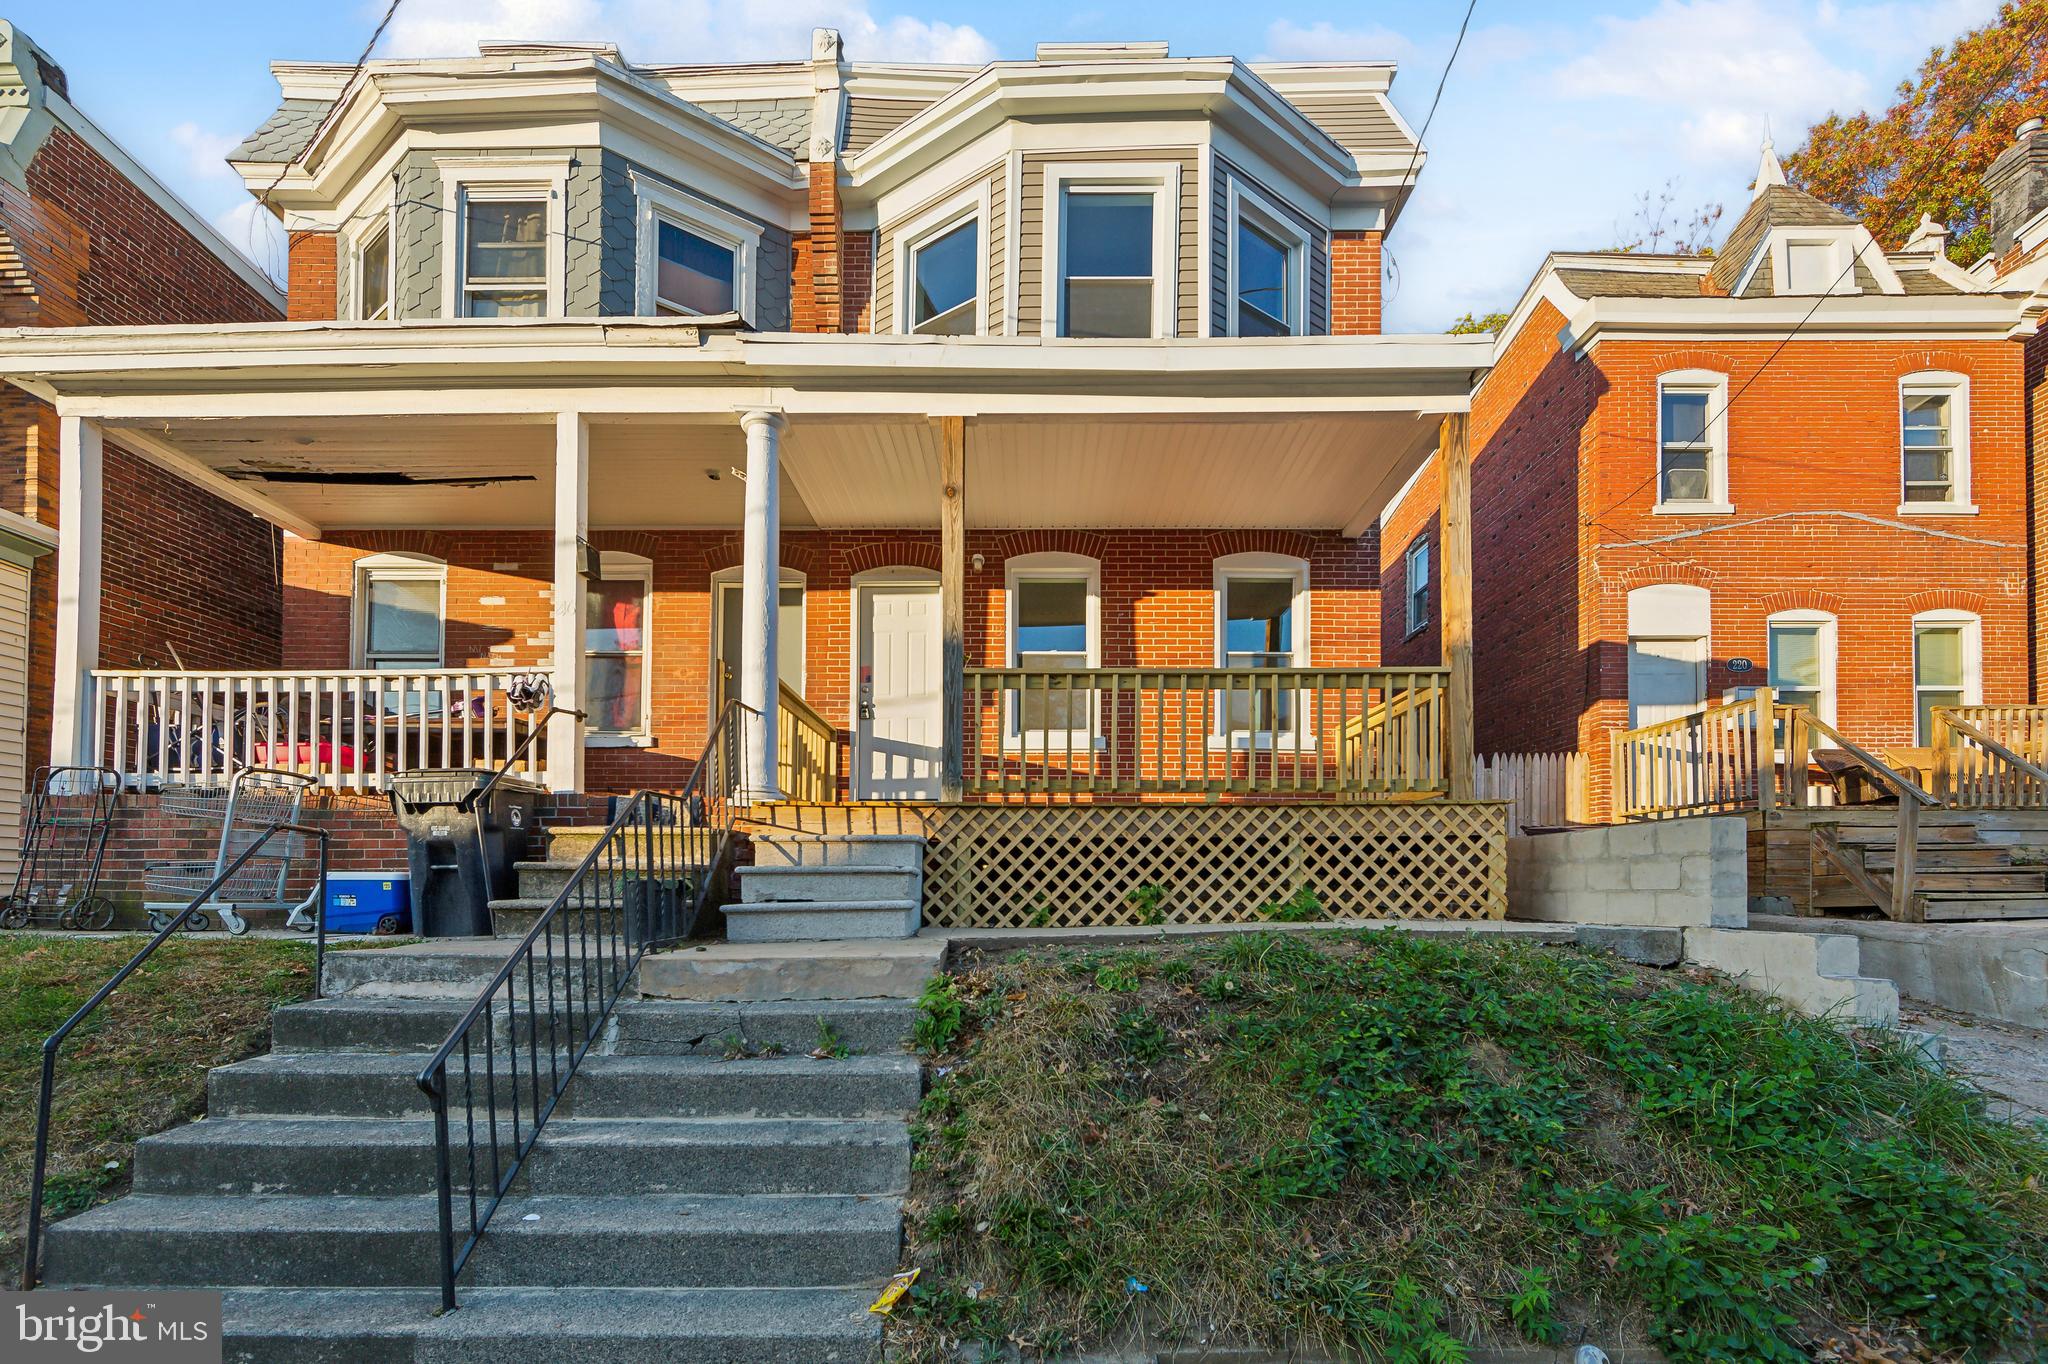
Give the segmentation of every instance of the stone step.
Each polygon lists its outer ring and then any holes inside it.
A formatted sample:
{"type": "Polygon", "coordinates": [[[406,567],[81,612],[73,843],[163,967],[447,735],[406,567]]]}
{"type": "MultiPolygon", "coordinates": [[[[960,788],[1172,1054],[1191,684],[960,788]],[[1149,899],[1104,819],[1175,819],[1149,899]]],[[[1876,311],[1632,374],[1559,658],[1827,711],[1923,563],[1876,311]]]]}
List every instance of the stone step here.
{"type": "Polygon", "coordinates": [[[2015,894],[1987,895],[1919,895],[1924,918],[1929,921],[1955,921],[2048,918],[2048,894],[2021,895],[2015,894]]]}
{"type": "Polygon", "coordinates": [[[378,996],[346,996],[280,1006],[272,1012],[273,1051],[283,1052],[343,1051],[434,1052],[473,1004],[477,991],[431,986],[418,997],[378,996]]]}
{"type": "Polygon", "coordinates": [[[733,1038],[753,1052],[776,1045],[789,1054],[802,1055],[822,1045],[826,1028],[839,1045],[856,1054],[900,1054],[909,1041],[915,1021],[915,1004],[908,999],[784,1001],[721,1003],[665,1000],[631,1000],[620,1005],[609,1033],[609,1050],[619,1055],[722,1055],[733,1038]]]}
{"type": "Polygon", "coordinates": [[[238,1364],[496,1364],[515,1359],[525,1364],[674,1364],[871,1364],[881,1358],[881,1316],[866,1311],[880,1280],[850,1288],[677,1289],[606,1289],[464,1288],[458,1310],[438,1316],[438,1292],[431,1290],[237,1289],[225,1296],[226,1357],[238,1364]]]}
{"type": "Polygon", "coordinates": [[[944,938],[922,936],[910,939],[788,944],[694,943],[650,954],[640,965],[636,983],[643,996],[710,1001],[808,1000],[917,997],[931,978],[943,969],[947,945],[944,938]]]}
{"type": "MultiPolygon", "coordinates": [[[[778,1286],[832,1285],[885,1277],[894,1270],[900,1252],[900,1207],[894,1199],[845,1196],[690,1196],[637,1194],[629,1197],[509,1197],[496,1212],[463,1280],[474,1285],[716,1287],[772,1282],[778,1286]]],[[[433,1197],[174,1197],[135,1195],[52,1225],[45,1264],[49,1286],[176,1287],[224,1284],[324,1287],[413,1287],[438,1281],[438,1215],[433,1197]]]]}
{"type": "Polygon", "coordinates": [[[603,825],[550,827],[547,831],[546,861],[578,863],[600,843],[609,830],[603,825]]]}
{"type": "MultiPolygon", "coordinates": [[[[697,1119],[559,1118],[549,1120],[521,1172],[531,1192],[542,1194],[711,1193],[895,1193],[908,1179],[909,1139],[901,1121],[797,1118],[697,1119]]],[[[136,1147],[133,1185],[137,1193],[196,1196],[273,1195],[388,1196],[429,1192],[433,1186],[432,1124],[423,1120],[263,1117],[207,1119],[143,1139],[136,1147]]],[[[501,1115],[500,1138],[508,1160],[512,1138],[509,1106],[501,1115]]],[[[458,1126],[456,1160],[466,1160],[458,1126]]]]}
{"type": "MultiPolygon", "coordinates": [[[[922,1095],[918,1061],[908,1056],[858,1056],[821,1061],[798,1055],[729,1061],[693,1056],[592,1057],[584,1059],[555,1113],[556,1119],[578,1114],[613,1117],[714,1116],[858,1117],[908,1113],[922,1095]]],[[[208,1080],[208,1114],[214,1118],[261,1116],[424,1117],[432,1111],[416,1080],[426,1058],[418,1053],[272,1053],[211,1071],[208,1080]]],[[[462,1083],[458,1069],[450,1074],[451,1087],[462,1083]]],[[[463,1106],[458,1092],[452,1108],[463,1106]]]]}
{"type": "Polygon", "coordinates": [[[590,1058],[580,1067],[567,1095],[570,1112],[578,1117],[900,1117],[915,1109],[921,1097],[921,1066],[912,1056],[852,1056],[836,1060],[816,1060],[800,1055],[727,1061],[693,1056],[619,1056],[590,1058]]]}
{"type": "Polygon", "coordinates": [[[751,836],[755,866],[817,867],[846,866],[895,868],[905,870],[922,870],[925,842],[921,836],[905,834],[821,834],[756,831],[751,836]]]}
{"type": "MultiPolygon", "coordinates": [[[[582,865],[579,860],[522,861],[516,864],[518,898],[551,900],[563,892],[582,865]]],[[[587,875],[582,884],[595,887],[609,881],[621,884],[641,879],[641,861],[630,857],[622,867],[615,864],[587,875]]],[[[670,882],[692,879],[692,873],[702,870],[700,864],[664,858],[656,868],[658,875],[670,882]]]]}
{"type": "Polygon", "coordinates": [[[757,865],[736,870],[743,904],[806,902],[914,902],[921,899],[921,870],[857,865],[832,866],[801,866],[757,865]]]}
{"type": "Polygon", "coordinates": [[[823,901],[778,903],[728,904],[725,908],[727,939],[732,942],[749,943],[860,939],[901,939],[915,936],[921,925],[921,902],[915,899],[892,901],[823,901]]]}

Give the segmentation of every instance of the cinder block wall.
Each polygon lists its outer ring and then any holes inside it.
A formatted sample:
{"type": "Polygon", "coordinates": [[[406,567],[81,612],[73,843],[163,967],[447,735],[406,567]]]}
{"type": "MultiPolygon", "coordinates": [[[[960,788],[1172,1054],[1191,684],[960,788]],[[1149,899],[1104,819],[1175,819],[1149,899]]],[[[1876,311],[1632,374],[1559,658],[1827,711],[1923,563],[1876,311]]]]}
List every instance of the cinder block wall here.
{"type": "Polygon", "coordinates": [[[1737,816],[1708,816],[1516,837],[1508,839],[1509,913],[1517,919],[1667,927],[1743,927],[1747,920],[1747,854],[1745,822],[1737,816]]]}

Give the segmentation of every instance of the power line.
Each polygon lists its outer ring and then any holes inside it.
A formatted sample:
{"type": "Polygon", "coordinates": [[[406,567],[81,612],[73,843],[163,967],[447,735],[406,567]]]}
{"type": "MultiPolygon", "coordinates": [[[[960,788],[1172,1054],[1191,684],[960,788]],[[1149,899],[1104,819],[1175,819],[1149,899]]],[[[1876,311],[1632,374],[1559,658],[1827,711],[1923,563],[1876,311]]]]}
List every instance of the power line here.
{"type": "MultiPolygon", "coordinates": [[[[257,197],[266,210],[271,208],[270,197],[292,167],[298,164],[305,154],[318,139],[343,102],[337,97],[301,147],[279,167],[276,177],[257,197]]],[[[348,77],[340,88],[344,94],[361,74],[373,50],[382,37],[403,0],[391,0],[387,8],[355,62],[348,77]]]]}
{"type": "MultiPolygon", "coordinates": [[[[1470,0],[1422,125],[1416,135],[1409,162],[1400,180],[1401,185],[1406,185],[1413,174],[1425,140],[1449,77],[1460,52],[1476,7],[1477,0],[1470,0]]],[[[1398,295],[1399,268],[1392,256],[1392,251],[1387,251],[1388,264],[1396,276],[1396,295],[1398,295]]]]}
{"type": "MultiPolygon", "coordinates": [[[[1992,95],[2006,84],[2047,23],[2048,19],[2037,21],[2017,45],[2011,60],[1984,88],[1967,113],[1956,121],[1938,154],[1921,161],[1917,169],[1922,175],[1930,168],[1942,164],[1965,128],[1973,125],[1992,95]]],[[[1799,334],[1843,281],[1850,277],[1861,260],[1861,252],[1852,252],[1848,263],[1824,293],[1816,297],[1812,306],[1705,424],[1702,432],[1708,432],[1730,412],[1735,404],[1799,334]]],[[[1657,451],[1651,474],[1597,514],[1583,518],[1584,523],[1615,530],[1602,519],[1639,494],[1645,487],[1661,478],[1662,446],[1657,451]]],[[[1623,543],[1641,548],[1645,542],[1630,538],[1623,543]]]]}

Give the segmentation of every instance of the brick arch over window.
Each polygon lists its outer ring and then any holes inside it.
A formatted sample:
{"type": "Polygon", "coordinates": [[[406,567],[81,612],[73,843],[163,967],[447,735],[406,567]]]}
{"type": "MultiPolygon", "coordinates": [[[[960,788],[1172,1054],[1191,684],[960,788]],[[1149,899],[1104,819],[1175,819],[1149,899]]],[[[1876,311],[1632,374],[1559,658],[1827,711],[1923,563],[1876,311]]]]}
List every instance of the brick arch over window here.
{"type": "Polygon", "coordinates": [[[632,553],[657,563],[661,558],[661,538],[652,532],[628,530],[596,531],[589,536],[592,546],[599,550],[632,553]]]}
{"type": "Polygon", "coordinates": [[[1816,611],[1839,617],[1843,612],[1842,599],[1837,595],[1807,588],[1795,588],[1765,595],[1758,602],[1759,609],[1767,616],[1789,611],[1816,611]]]}
{"type": "Polygon", "coordinates": [[[1625,592],[1639,586],[1667,583],[1686,584],[1712,588],[1720,576],[1704,566],[1689,562],[1675,562],[1660,560],[1631,566],[1617,574],[1611,583],[1612,589],[1625,592]]]}
{"type": "Polygon", "coordinates": [[[1297,531],[1274,529],[1243,529],[1212,532],[1207,538],[1209,554],[1213,558],[1237,554],[1258,553],[1278,555],[1304,560],[1312,559],[1315,546],[1315,538],[1297,531]]]}
{"type": "Polygon", "coordinates": [[[1898,358],[1898,372],[1901,377],[1921,371],[1946,371],[1966,375],[1974,374],[1983,357],[1969,352],[1931,347],[1923,350],[1902,353],[1898,358]]]}
{"type": "MultiPolygon", "coordinates": [[[[731,534],[709,546],[703,552],[705,572],[709,574],[743,566],[743,536],[731,534]]],[[[783,569],[800,573],[809,578],[815,575],[817,554],[808,546],[784,536],[779,547],[780,564],[783,569]]]]}
{"type": "Polygon", "coordinates": [[[850,575],[886,567],[912,567],[938,572],[941,568],[941,547],[934,542],[905,539],[878,541],[857,546],[846,554],[846,570],[850,575]]]}
{"type": "Polygon", "coordinates": [[[1053,529],[1037,529],[1004,534],[995,541],[993,558],[999,561],[1035,553],[1061,553],[1078,555],[1099,561],[1105,558],[1110,543],[1107,536],[1094,531],[1053,529]]]}
{"type": "Polygon", "coordinates": [[[1979,594],[1958,589],[1944,588],[1925,591],[1911,596],[1906,603],[1908,611],[1914,615],[1937,610],[1951,610],[1982,616],[1986,608],[1986,598],[1979,594]]]}
{"type": "Polygon", "coordinates": [[[422,529],[363,529],[329,534],[325,543],[361,551],[366,554],[391,552],[421,554],[449,562],[458,556],[452,553],[448,537],[437,531],[422,529]]]}
{"type": "Polygon", "coordinates": [[[1712,371],[1732,378],[1744,374],[1755,367],[1754,362],[1742,356],[1697,346],[1685,346],[1662,352],[1652,352],[1641,357],[1643,367],[1647,372],[1656,373],[1691,370],[1712,371]]]}

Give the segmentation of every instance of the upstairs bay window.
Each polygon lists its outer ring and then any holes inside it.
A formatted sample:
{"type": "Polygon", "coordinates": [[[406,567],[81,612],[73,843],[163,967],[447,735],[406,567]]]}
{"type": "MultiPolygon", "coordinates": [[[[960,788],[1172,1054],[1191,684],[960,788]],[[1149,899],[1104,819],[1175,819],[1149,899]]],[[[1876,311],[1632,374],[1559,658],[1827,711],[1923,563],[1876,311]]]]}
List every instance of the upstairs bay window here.
{"type": "Polygon", "coordinates": [[[661,315],[714,315],[735,311],[738,252],[675,223],[660,219],[657,224],[656,314],[661,315]]]}
{"type": "Polygon", "coordinates": [[[1049,167],[1047,171],[1047,219],[1053,230],[1046,251],[1044,314],[1052,335],[1077,339],[1166,337],[1174,334],[1175,250],[1179,173],[1177,162],[1157,165],[1049,167]]]}
{"type": "Polygon", "coordinates": [[[379,223],[358,247],[356,276],[357,316],[358,320],[388,320],[390,316],[392,271],[389,224],[379,223]]]}
{"type": "Polygon", "coordinates": [[[1669,513],[1727,512],[1728,506],[1725,406],[1726,376],[1698,371],[1663,375],[1658,385],[1657,486],[1657,511],[1669,513]]]}
{"type": "Polygon", "coordinates": [[[636,312],[643,316],[712,316],[734,312],[748,318],[753,300],[753,282],[763,226],[668,183],[635,172],[633,179],[636,202],[636,312]]]}
{"type": "Polygon", "coordinates": [[[978,331],[980,258],[978,220],[972,218],[945,228],[909,249],[910,306],[909,331],[927,335],[973,335],[978,331]]]}
{"type": "Polygon", "coordinates": [[[1233,179],[1229,199],[1231,252],[1228,267],[1231,308],[1227,333],[1239,337],[1297,336],[1308,331],[1305,305],[1307,242],[1300,229],[1278,210],[1233,179]]]}
{"type": "Polygon", "coordinates": [[[1901,477],[1901,514],[1974,512],[1969,496],[1967,378],[1952,374],[1921,374],[1907,377],[1900,385],[1901,477]]]}
{"type": "Polygon", "coordinates": [[[538,317],[546,314],[548,295],[547,206],[541,198],[503,198],[466,196],[462,224],[463,250],[462,312],[469,317],[538,317]]]}

